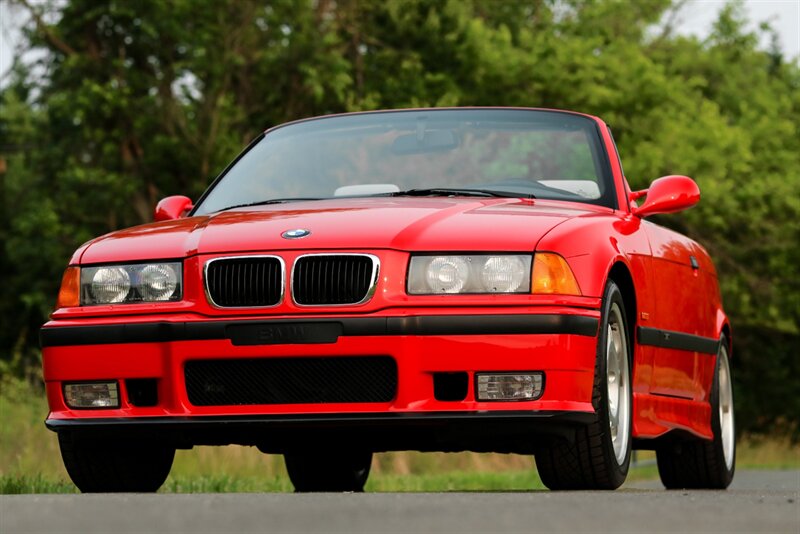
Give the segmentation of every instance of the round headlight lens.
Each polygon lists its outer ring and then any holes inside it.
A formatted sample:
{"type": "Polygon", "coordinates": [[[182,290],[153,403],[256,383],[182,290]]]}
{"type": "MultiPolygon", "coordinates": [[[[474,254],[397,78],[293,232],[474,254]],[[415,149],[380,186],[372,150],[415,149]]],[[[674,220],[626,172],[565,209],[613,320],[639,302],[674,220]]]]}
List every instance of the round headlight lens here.
{"type": "Polygon", "coordinates": [[[144,301],[165,301],[170,299],[173,295],[178,285],[178,278],[176,272],[170,265],[162,264],[145,265],[140,274],[140,283],[139,290],[144,301]]]}
{"type": "Polygon", "coordinates": [[[427,268],[426,275],[427,284],[434,293],[458,293],[463,289],[469,278],[469,266],[463,258],[455,256],[446,256],[444,257],[436,257],[431,260],[427,268]]]}
{"type": "Polygon", "coordinates": [[[103,304],[119,303],[124,301],[130,292],[131,286],[131,282],[129,274],[123,268],[117,267],[106,267],[97,269],[92,278],[90,288],[91,293],[96,303],[103,304]]]}
{"type": "Polygon", "coordinates": [[[524,265],[518,256],[495,256],[487,259],[481,271],[481,279],[484,287],[487,291],[492,293],[499,292],[503,293],[514,292],[520,288],[528,274],[524,265]]]}

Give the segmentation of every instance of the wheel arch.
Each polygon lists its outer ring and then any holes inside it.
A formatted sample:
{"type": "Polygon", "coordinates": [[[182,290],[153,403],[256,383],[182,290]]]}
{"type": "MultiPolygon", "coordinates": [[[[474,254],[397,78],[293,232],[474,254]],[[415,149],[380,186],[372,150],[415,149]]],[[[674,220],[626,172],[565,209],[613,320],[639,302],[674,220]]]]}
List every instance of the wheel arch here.
{"type": "Polygon", "coordinates": [[[636,343],[637,302],[635,286],[632,275],[629,268],[624,262],[618,260],[613,263],[607,275],[607,282],[612,281],[619,287],[625,308],[626,319],[628,328],[629,340],[632,346],[630,357],[632,366],[633,364],[636,343]]]}
{"type": "Polygon", "coordinates": [[[728,353],[728,359],[732,358],[733,354],[733,350],[732,333],[731,329],[730,324],[726,319],[723,323],[720,332],[720,336],[724,335],[727,343],[728,353]]]}

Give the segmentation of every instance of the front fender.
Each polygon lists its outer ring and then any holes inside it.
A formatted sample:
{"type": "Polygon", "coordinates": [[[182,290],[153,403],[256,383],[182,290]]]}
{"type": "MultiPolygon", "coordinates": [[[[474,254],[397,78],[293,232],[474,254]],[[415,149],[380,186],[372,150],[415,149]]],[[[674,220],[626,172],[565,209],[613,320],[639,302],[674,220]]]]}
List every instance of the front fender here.
{"type": "Polygon", "coordinates": [[[536,250],[554,252],[563,256],[572,268],[584,296],[602,297],[609,273],[614,264],[623,263],[629,271],[634,282],[637,302],[646,296],[649,287],[650,247],[648,239],[641,227],[641,221],[635,217],[621,218],[611,215],[593,215],[574,218],[555,227],[542,238],[537,245],[536,250]]]}

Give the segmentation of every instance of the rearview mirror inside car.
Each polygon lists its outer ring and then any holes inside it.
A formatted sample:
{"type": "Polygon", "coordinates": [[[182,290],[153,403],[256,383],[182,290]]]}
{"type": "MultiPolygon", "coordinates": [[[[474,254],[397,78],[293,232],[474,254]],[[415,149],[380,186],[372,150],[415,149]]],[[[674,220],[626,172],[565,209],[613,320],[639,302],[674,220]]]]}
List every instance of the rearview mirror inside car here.
{"type": "Polygon", "coordinates": [[[416,154],[434,152],[442,152],[454,149],[459,146],[458,136],[452,130],[426,130],[416,134],[403,135],[396,138],[392,145],[391,151],[397,155],[401,155],[416,154]]]}

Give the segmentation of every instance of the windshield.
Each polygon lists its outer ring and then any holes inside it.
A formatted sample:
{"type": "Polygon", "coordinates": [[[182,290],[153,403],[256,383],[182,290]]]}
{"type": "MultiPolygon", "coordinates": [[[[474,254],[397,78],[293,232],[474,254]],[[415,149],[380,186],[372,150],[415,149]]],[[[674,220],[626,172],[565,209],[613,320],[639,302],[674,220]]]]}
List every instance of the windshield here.
{"type": "Polygon", "coordinates": [[[232,207],[276,201],[362,196],[398,196],[421,193],[458,196],[477,189],[499,195],[579,201],[613,207],[610,173],[595,122],[583,116],[559,112],[512,109],[431,109],[333,116],[287,124],[269,132],[249,148],[212,186],[200,201],[195,214],[202,215],[232,207]]]}

